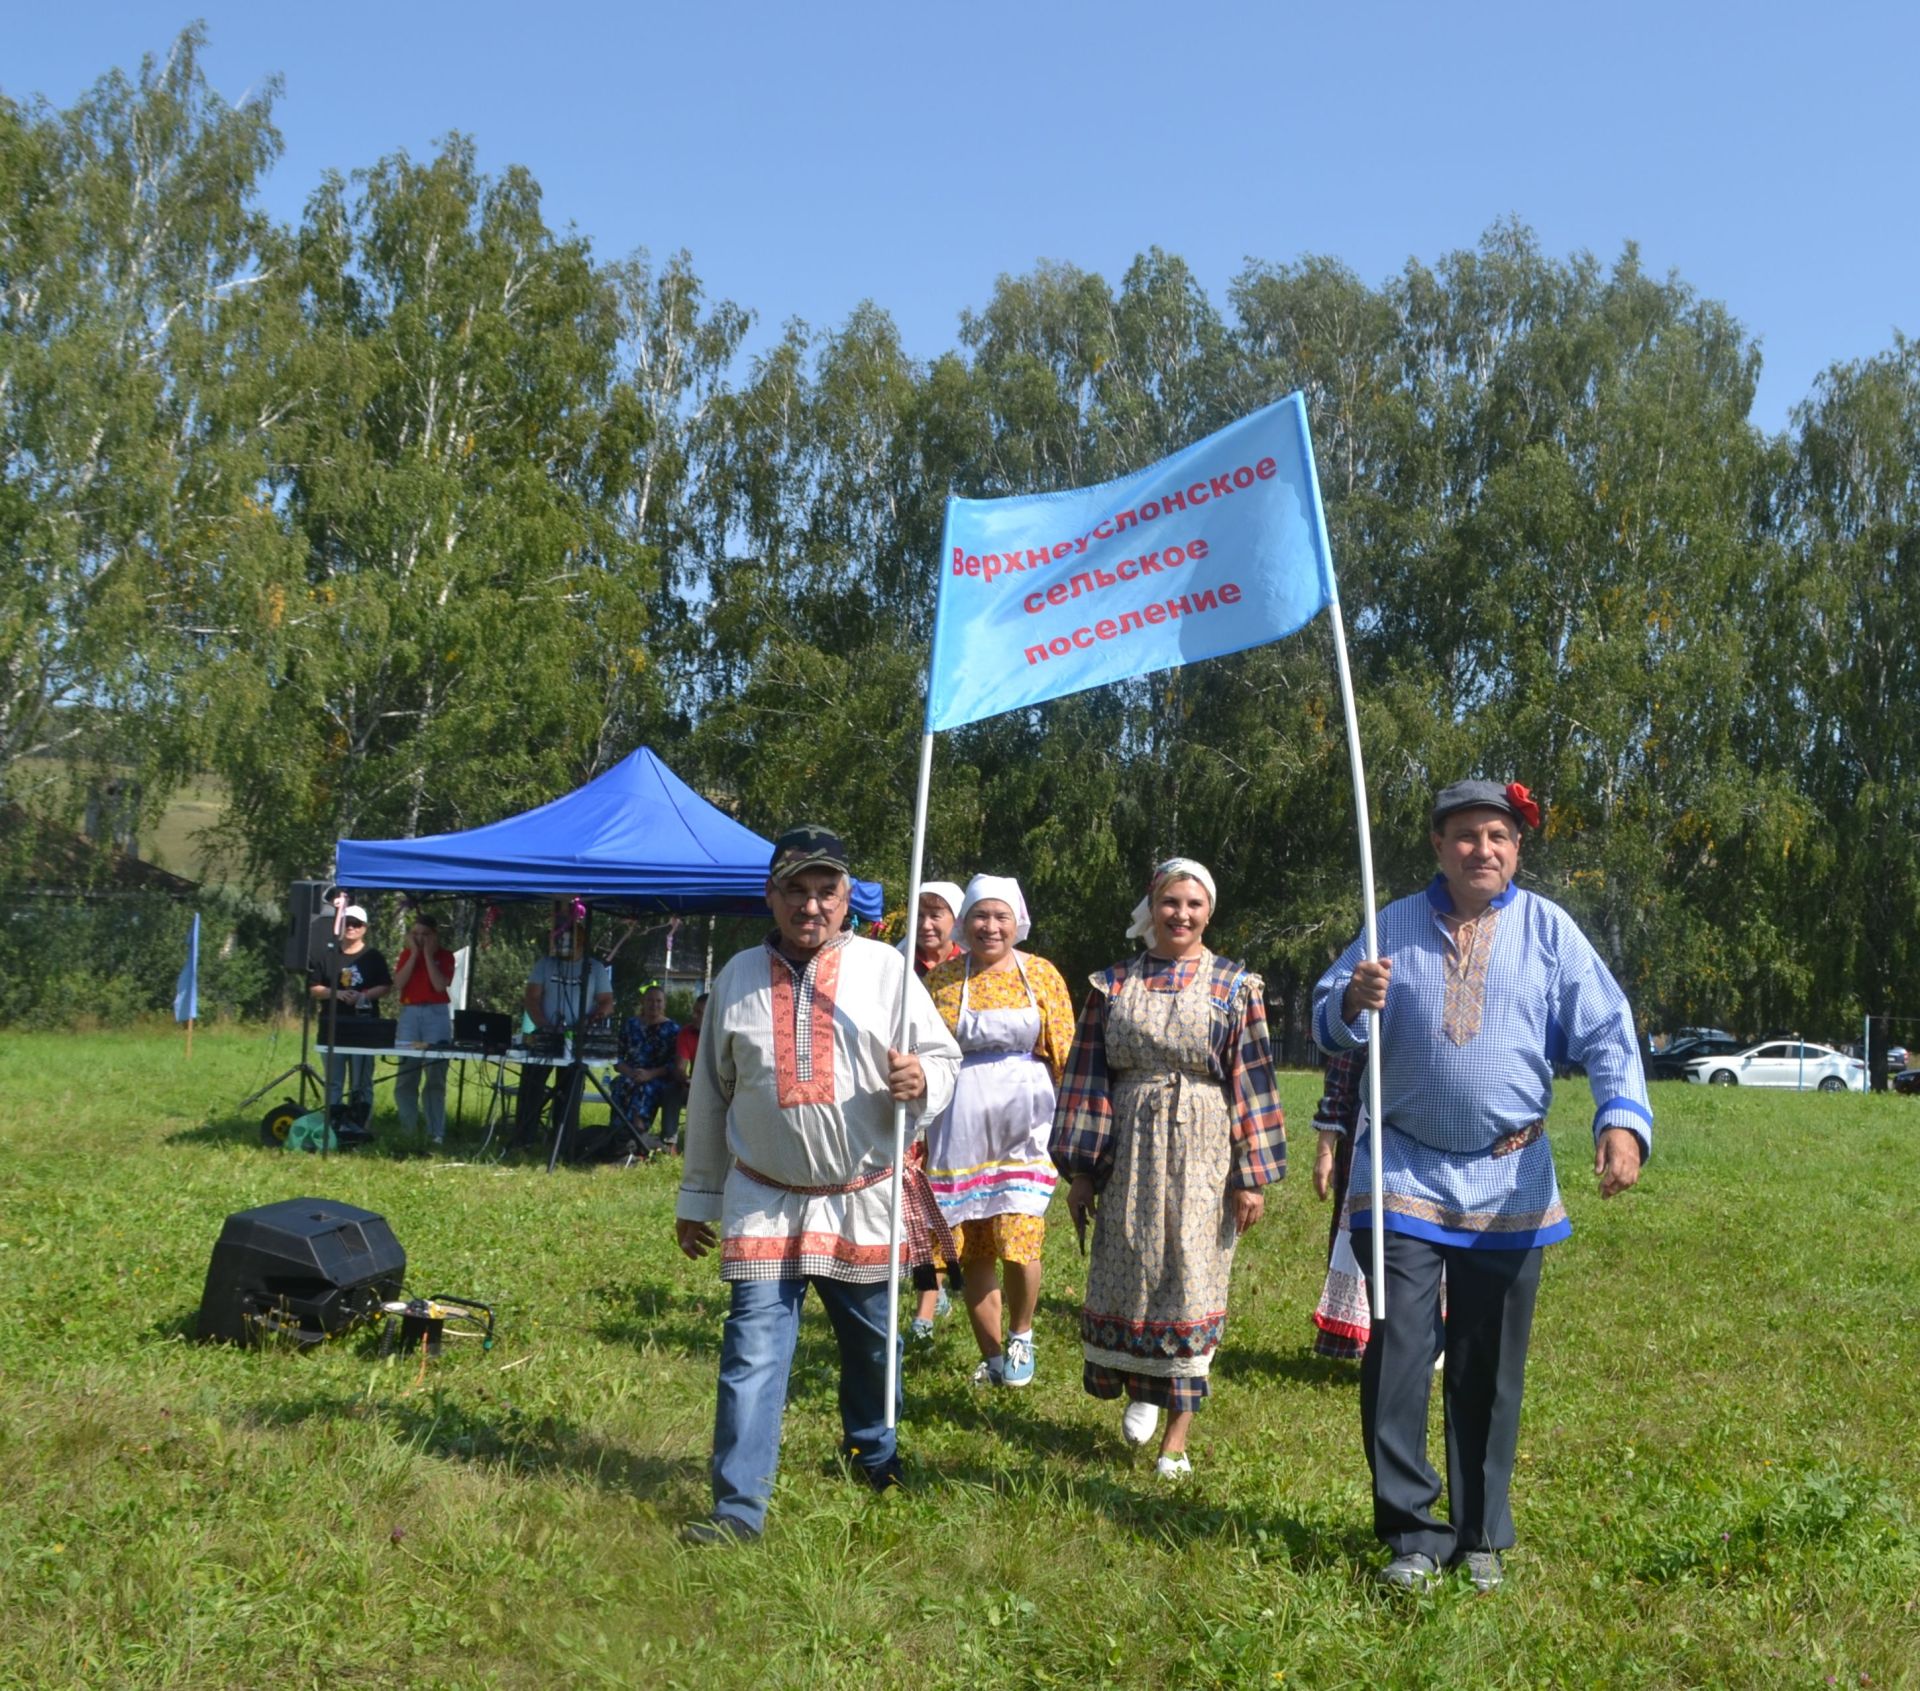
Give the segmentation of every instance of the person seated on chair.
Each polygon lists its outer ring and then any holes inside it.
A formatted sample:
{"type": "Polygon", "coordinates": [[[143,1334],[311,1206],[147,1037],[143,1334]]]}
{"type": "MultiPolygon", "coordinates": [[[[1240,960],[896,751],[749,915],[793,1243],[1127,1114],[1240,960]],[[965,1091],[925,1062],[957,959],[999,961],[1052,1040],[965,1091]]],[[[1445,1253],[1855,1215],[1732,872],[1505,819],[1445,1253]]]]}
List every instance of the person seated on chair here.
{"type": "Polygon", "coordinates": [[[680,1117],[687,1093],[677,1074],[674,1051],[681,1028],[666,1013],[666,993],[659,983],[651,983],[642,991],[639,1014],[626,1019],[621,1037],[621,1054],[612,1091],[615,1105],[641,1133],[651,1134],[656,1116],[662,1117],[660,1138],[669,1146],[677,1145],[680,1117]]]}
{"type": "MultiPolygon", "coordinates": [[[[537,961],[529,974],[523,997],[524,1010],[537,1030],[570,1030],[581,1011],[583,971],[586,985],[586,1022],[606,1020],[614,1009],[611,965],[587,955],[585,923],[575,920],[571,906],[556,906],[556,924],[550,936],[548,954],[537,961]]],[[[521,1070],[516,1105],[517,1140],[524,1141],[538,1136],[550,1080],[560,1077],[557,1093],[566,1126],[571,1129],[577,1122],[585,1075],[583,1064],[563,1069],[528,1063],[521,1070]]]]}
{"type": "MultiPolygon", "coordinates": [[[[322,1042],[353,1046],[353,1024],[379,1019],[379,1000],[389,992],[393,977],[381,952],[367,943],[368,916],[363,906],[351,903],[343,909],[339,936],[309,973],[309,994],[320,1010],[322,1042]]],[[[349,1057],[330,1050],[326,1064],[326,1100],[329,1119],[338,1113],[344,1081],[348,1087],[349,1111],[364,1128],[372,1113],[374,1058],[369,1054],[349,1057]]]]}

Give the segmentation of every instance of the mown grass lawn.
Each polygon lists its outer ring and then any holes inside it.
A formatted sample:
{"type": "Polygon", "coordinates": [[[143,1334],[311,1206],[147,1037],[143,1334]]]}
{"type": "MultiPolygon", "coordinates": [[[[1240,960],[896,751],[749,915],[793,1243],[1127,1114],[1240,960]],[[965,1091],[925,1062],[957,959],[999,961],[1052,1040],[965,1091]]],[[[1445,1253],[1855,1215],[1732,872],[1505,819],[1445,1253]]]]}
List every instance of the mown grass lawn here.
{"type": "Polygon", "coordinates": [[[1229,1343],[1195,1441],[1195,1481],[1171,1491],[1122,1449],[1115,1410],[1082,1396],[1071,1323],[1083,1267],[1057,1205],[1035,1388],[988,1396],[969,1387],[970,1346],[957,1317],[907,1373],[910,1492],[873,1501],[836,1474],[833,1351],[816,1312],[799,1357],[772,1529],[763,1544],[729,1553],[680,1550],[673,1530],[702,1508],[722,1291],[671,1248],[673,1167],[547,1174],[380,1150],[326,1161],[265,1150],[234,1101],[290,1058],[291,1036],[208,1029],[186,1062],[177,1032],[0,1039],[0,1686],[1089,1686],[1897,1685],[1920,1676],[1919,1100],[1657,1087],[1661,1150],[1637,1193],[1603,1207],[1592,1193],[1583,1088],[1564,1087],[1552,1123],[1576,1234],[1549,1255],[1535,1335],[1516,1504],[1522,1546],[1499,1595],[1395,1600],[1377,1592],[1353,1376],[1308,1353],[1326,1218],[1303,1176],[1313,1077],[1286,1078],[1298,1165],[1238,1262],[1229,1343]],[[501,1343],[434,1362],[382,1361],[364,1336],[298,1354],[201,1347],[189,1339],[212,1243],[230,1211],[309,1193],[382,1211],[408,1250],[411,1289],[471,1294],[499,1305],[501,1343]]]}

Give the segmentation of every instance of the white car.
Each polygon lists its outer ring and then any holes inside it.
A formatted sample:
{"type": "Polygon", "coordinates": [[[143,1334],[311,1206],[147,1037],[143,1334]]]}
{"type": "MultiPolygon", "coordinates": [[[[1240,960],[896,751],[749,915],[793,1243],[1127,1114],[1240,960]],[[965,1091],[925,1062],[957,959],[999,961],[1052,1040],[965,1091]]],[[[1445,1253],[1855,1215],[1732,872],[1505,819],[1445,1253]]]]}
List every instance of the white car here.
{"type": "Polygon", "coordinates": [[[1830,1091],[1866,1091],[1867,1073],[1865,1064],[1830,1047],[1810,1042],[1768,1041],[1736,1053],[1702,1058],[1687,1065],[1687,1081],[1698,1084],[1737,1085],[1830,1091]]]}

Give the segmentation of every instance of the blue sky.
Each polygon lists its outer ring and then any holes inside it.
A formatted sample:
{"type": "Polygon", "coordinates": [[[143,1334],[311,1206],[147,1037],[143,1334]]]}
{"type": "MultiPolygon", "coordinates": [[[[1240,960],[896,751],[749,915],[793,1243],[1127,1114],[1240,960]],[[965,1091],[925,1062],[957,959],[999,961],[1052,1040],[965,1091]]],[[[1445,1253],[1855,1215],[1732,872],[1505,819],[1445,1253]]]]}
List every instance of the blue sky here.
{"type": "Polygon", "coordinates": [[[1518,215],[1556,255],[1586,248],[1607,261],[1636,239],[1646,264],[1725,302],[1762,343],[1766,361],[1755,421],[1779,429],[1825,365],[1885,349],[1896,327],[1920,335],[1920,254],[1911,81],[1920,56],[1920,7],[1909,4],[1508,4],[1110,4],[654,5],[338,0],[327,7],[213,0],[194,8],[68,0],[13,10],[0,51],[0,90],[67,104],[110,65],[132,66],[198,14],[210,25],[209,77],[232,100],[279,73],[285,153],[268,186],[269,209],[291,220],[325,168],[352,169],[400,147],[421,155],[451,128],[474,135],[486,168],[524,163],[542,184],[551,220],[579,227],[602,257],[688,248],[707,287],[758,312],[760,345],[790,316],[832,326],[866,297],[889,309],[917,357],[952,346],[961,310],[985,304],[997,275],[1061,259],[1118,280],[1132,256],[1154,243],[1187,259],[1218,302],[1245,259],[1333,254],[1371,282],[1475,240],[1496,218],[1518,215]]]}

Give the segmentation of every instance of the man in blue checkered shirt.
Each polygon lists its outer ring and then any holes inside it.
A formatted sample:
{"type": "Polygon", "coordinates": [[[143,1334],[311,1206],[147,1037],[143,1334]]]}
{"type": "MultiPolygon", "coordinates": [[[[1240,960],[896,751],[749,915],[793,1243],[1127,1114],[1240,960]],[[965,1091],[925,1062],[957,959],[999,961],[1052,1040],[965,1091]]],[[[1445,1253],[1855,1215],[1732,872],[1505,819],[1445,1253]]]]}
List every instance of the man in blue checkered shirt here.
{"type": "MultiPolygon", "coordinates": [[[[1566,910],[1512,884],[1524,829],[1538,826],[1539,808],[1523,786],[1469,779],[1443,789],[1433,805],[1431,841],[1440,869],[1425,891],[1392,904],[1379,916],[1379,961],[1369,964],[1357,939],[1315,987],[1314,1036],[1329,1054],[1365,1050],[1371,1010],[1379,1012],[1383,1113],[1381,1213],[1388,1313],[1372,1330],[1362,1366],[1362,1432],[1374,1485],[1375,1529],[1394,1555],[1381,1577],[1396,1588],[1425,1589],[1446,1566],[1461,1566],[1482,1591],[1502,1582],[1501,1552],[1515,1542],[1509,1492],[1518,1434],[1525,1360],[1544,1247],[1571,1233],[1544,1128],[1556,1060],[1585,1065],[1595,1099],[1595,1169],[1603,1199],[1632,1187],[1651,1148],[1652,1121],[1631,1011],[1616,982],[1566,910]],[[1440,1481],[1426,1458],[1426,1431],[1435,1320],[1443,1268],[1447,1287],[1444,1392],[1450,1520],[1434,1516],[1440,1481]]],[[[1361,1114],[1348,1207],[1356,1257],[1369,1273],[1372,1259],[1371,1123],[1361,1114]]]]}

